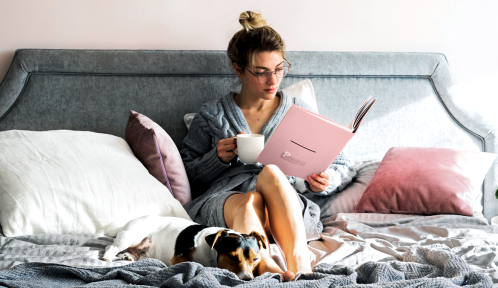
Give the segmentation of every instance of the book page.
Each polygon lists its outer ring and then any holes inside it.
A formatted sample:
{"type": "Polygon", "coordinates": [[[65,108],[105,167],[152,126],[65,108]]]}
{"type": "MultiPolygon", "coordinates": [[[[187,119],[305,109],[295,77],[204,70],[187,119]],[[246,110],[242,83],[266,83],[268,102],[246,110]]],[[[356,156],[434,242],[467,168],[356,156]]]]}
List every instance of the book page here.
{"type": "Polygon", "coordinates": [[[354,130],[354,124],[363,110],[365,106],[370,100],[372,96],[369,96],[363,103],[360,107],[353,119],[348,127],[349,128],[352,130],[354,130]]]}
{"type": "MultiPolygon", "coordinates": [[[[375,99],[371,99],[369,103],[362,109],[358,117],[354,120],[353,129],[353,133],[355,133],[359,127],[359,126],[366,114],[377,99],[376,97],[375,99]]],[[[370,100],[370,97],[369,98],[370,100]]]]}

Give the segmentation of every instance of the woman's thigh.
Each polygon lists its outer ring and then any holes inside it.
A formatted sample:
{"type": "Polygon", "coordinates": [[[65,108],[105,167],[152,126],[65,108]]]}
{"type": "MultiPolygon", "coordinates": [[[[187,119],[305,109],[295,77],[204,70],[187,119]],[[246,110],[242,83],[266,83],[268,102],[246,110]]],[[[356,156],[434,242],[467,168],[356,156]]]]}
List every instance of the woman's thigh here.
{"type": "Polygon", "coordinates": [[[213,196],[205,200],[201,207],[196,214],[191,216],[193,221],[199,224],[205,225],[211,227],[215,227],[228,228],[225,221],[224,210],[224,206],[227,199],[233,195],[237,195],[242,194],[242,192],[232,191],[227,191],[213,196]]]}
{"type": "Polygon", "coordinates": [[[224,212],[225,222],[228,228],[232,229],[236,217],[254,217],[254,219],[245,219],[251,221],[258,221],[259,223],[263,223],[263,227],[268,236],[270,237],[271,231],[268,219],[268,211],[264,201],[263,196],[259,192],[255,191],[251,191],[246,193],[240,194],[234,194],[229,197],[226,201],[224,207],[224,212]]]}

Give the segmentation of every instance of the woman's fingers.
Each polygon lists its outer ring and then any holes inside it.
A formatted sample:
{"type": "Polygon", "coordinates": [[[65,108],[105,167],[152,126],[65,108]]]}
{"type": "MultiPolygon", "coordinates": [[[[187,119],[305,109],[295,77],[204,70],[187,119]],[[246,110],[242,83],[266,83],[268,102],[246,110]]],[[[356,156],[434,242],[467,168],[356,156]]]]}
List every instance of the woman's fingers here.
{"type": "Polygon", "coordinates": [[[318,192],[323,191],[328,187],[329,183],[330,176],[325,172],[323,172],[319,174],[320,175],[314,174],[308,177],[308,182],[310,185],[310,189],[315,192],[318,192]]]}
{"type": "Polygon", "coordinates": [[[322,185],[325,185],[328,181],[328,179],[324,177],[320,176],[322,175],[313,174],[311,178],[317,182],[322,185]]]}
{"type": "MultiPolygon", "coordinates": [[[[218,156],[223,162],[227,163],[237,155],[234,151],[237,147],[235,138],[231,137],[231,138],[220,139],[218,142],[217,148],[217,152],[218,156]]],[[[238,134],[246,134],[244,131],[238,134]]]]}
{"type": "Polygon", "coordinates": [[[226,151],[222,153],[223,155],[221,156],[225,158],[229,160],[225,162],[227,162],[236,156],[236,153],[232,150],[230,151],[226,151]]]}
{"type": "Polygon", "coordinates": [[[234,158],[236,154],[233,150],[237,149],[236,148],[236,140],[233,138],[225,138],[227,139],[222,139],[218,141],[217,150],[218,157],[224,162],[227,163],[232,159],[234,158]]]}
{"type": "Polygon", "coordinates": [[[227,151],[236,149],[236,140],[233,138],[226,138],[228,139],[223,139],[219,140],[218,145],[218,150],[227,151]]]}
{"type": "Polygon", "coordinates": [[[309,180],[310,188],[311,190],[315,192],[317,192],[324,191],[326,187],[326,186],[319,183],[312,179],[311,182],[309,180]]]}
{"type": "Polygon", "coordinates": [[[237,147],[235,143],[231,144],[224,144],[222,147],[223,150],[227,151],[231,150],[229,151],[236,149],[237,147]]]}

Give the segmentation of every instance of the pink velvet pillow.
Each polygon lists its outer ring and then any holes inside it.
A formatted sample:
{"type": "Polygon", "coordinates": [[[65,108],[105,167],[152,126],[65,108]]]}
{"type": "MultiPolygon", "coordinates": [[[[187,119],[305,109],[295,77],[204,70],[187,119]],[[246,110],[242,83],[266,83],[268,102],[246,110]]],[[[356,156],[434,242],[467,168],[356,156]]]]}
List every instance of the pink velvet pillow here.
{"type": "Polygon", "coordinates": [[[183,205],[191,200],[191,193],[188,178],[179,152],[174,142],[164,129],[144,115],[131,110],[126,129],[125,140],[131,148],[135,155],[143,164],[149,172],[153,176],[169,189],[173,196],[183,205]]]}
{"type": "Polygon", "coordinates": [[[485,176],[497,155],[492,153],[465,151],[441,148],[394,147],[388,150],[377,170],[372,181],[366,189],[356,208],[356,212],[418,214],[426,215],[443,214],[456,214],[473,216],[473,204],[476,198],[480,196],[482,183],[485,176]]]}

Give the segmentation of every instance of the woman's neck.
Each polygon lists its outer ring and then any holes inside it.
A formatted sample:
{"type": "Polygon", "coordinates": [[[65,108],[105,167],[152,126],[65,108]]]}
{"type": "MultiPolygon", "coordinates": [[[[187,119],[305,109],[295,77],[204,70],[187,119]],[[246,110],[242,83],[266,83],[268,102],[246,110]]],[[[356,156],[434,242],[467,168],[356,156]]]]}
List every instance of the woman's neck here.
{"type": "Polygon", "coordinates": [[[276,96],[271,99],[265,100],[267,99],[262,99],[256,96],[254,96],[248,93],[244,93],[242,90],[241,93],[235,95],[234,100],[237,105],[240,109],[245,110],[251,110],[256,112],[274,108],[276,106],[280,103],[280,97],[276,96]]]}
{"type": "Polygon", "coordinates": [[[250,130],[249,132],[255,134],[259,134],[264,126],[271,118],[273,114],[278,108],[280,104],[281,97],[276,96],[268,100],[259,98],[257,99],[253,99],[246,97],[242,93],[234,96],[234,101],[241,111],[250,130]]]}

